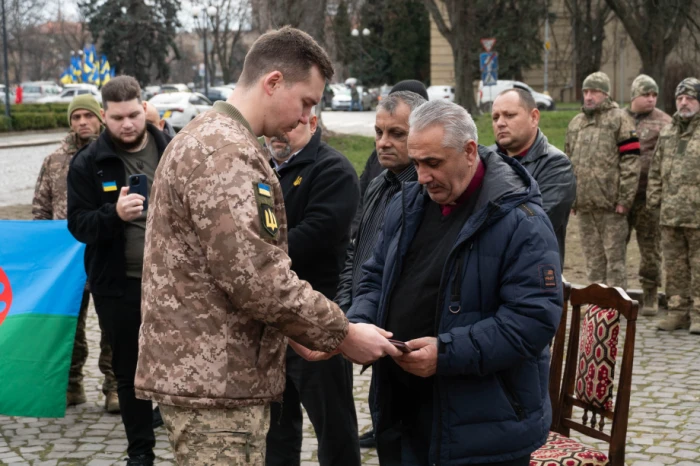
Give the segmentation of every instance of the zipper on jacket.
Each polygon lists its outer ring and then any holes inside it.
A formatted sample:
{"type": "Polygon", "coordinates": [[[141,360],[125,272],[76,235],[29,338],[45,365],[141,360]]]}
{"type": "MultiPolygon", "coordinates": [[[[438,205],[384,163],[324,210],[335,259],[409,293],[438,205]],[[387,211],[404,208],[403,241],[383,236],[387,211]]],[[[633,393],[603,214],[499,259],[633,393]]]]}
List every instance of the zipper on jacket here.
{"type": "Polygon", "coordinates": [[[517,400],[513,392],[510,388],[505,382],[500,374],[496,374],[496,378],[504,393],[511,407],[514,411],[518,419],[518,421],[522,421],[524,417],[524,411],[522,407],[517,400]]]}

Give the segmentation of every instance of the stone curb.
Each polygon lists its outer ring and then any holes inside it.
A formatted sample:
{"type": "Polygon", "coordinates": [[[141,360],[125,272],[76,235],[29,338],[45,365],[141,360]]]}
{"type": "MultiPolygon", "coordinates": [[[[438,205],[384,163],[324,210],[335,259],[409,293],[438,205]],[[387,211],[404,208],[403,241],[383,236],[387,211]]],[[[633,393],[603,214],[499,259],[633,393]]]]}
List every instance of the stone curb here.
{"type": "Polygon", "coordinates": [[[66,135],[62,133],[61,137],[56,137],[48,139],[43,139],[32,141],[24,141],[5,143],[0,143],[0,150],[18,148],[38,146],[46,145],[55,144],[62,142],[66,135]]]}

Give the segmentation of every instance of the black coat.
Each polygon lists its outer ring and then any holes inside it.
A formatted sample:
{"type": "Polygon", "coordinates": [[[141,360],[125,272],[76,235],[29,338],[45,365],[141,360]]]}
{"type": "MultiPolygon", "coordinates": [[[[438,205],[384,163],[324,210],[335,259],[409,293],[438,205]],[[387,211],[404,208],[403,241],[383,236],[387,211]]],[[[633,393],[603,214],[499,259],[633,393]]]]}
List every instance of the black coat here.
{"type": "Polygon", "coordinates": [[[309,282],[313,288],[331,299],[335,294],[350,238],[350,226],[359,202],[359,181],[353,166],[344,155],[321,141],[321,129],[319,127],[307,145],[287,163],[283,164],[278,171],[283,192],[288,225],[288,248],[293,270],[300,278],[309,282]]]}
{"type": "MultiPolygon", "coordinates": [[[[68,229],[77,240],[86,244],[85,257],[85,267],[91,292],[99,296],[120,296],[124,293],[126,278],[124,222],[116,213],[116,205],[121,189],[126,183],[126,173],[124,165],[117,155],[108,133],[104,130],[99,138],[84,148],[72,159],[67,179],[68,195],[67,203],[68,229]],[[102,185],[106,182],[115,182],[116,188],[106,190],[102,185]]],[[[154,139],[158,150],[159,160],[171,138],[149,123],[146,128],[154,139]]]]}
{"type": "MultiPolygon", "coordinates": [[[[538,134],[533,144],[525,156],[520,162],[528,171],[536,181],[539,186],[542,198],[542,206],[554,228],[559,247],[562,270],[564,262],[566,230],[570,213],[576,194],[576,181],[571,163],[567,155],[549,143],[545,135],[538,129],[538,134]]],[[[489,148],[505,155],[505,151],[494,145],[489,148]]]]}
{"type": "MultiPolygon", "coordinates": [[[[367,160],[362,173],[359,178],[360,186],[360,199],[363,200],[370,183],[373,180],[382,173],[384,169],[379,162],[376,150],[374,150],[367,160]]],[[[353,221],[351,231],[351,235],[354,240],[361,218],[361,213],[362,209],[359,207],[357,213],[353,221]]]]}

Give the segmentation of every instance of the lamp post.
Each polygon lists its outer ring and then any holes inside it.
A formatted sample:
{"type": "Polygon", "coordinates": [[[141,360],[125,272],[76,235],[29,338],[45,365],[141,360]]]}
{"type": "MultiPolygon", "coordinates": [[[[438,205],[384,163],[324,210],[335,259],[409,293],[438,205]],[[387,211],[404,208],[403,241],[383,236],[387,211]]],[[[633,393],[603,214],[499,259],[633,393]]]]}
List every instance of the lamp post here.
{"type": "Polygon", "coordinates": [[[205,95],[208,99],[209,81],[208,59],[207,44],[207,38],[206,34],[207,32],[209,19],[217,14],[217,8],[213,6],[210,6],[206,8],[194,7],[192,10],[192,15],[196,21],[199,17],[201,11],[202,17],[202,22],[199,24],[203,34],[204,71],[204,87],[205,95]]]}
{"type": "Polygon", "coordinates": [[[361,75],[364,71],[363,62],[363,53],[362,40],[362,36],[367,37],[370,35],[370,31],[368,28],[364,28],[361,33],[357,28],[353,28],[350,34],[354,37],[359,37],[360,41],[360,72],[358,75],[360,81],[364,86],[363,80],[361,75]]]}
{"type": "Polygon", "coordinates": [[[6,21],[5,0],[0,0],[2,4],[2,17],[3,39],[3,47],[4,69],[5,93],[5,114],[8,119],[10,118],[10,109],[9,86],[9,74],[8,70],[9,66],[8,58],[7,35],[6,21]]]}

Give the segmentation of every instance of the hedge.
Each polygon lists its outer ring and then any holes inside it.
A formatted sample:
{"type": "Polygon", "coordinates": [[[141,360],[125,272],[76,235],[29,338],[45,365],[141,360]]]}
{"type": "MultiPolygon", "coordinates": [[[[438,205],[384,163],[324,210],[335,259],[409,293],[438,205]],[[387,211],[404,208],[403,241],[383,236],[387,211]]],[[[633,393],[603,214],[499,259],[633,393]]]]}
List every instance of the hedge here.
{"type": "Polygon", "coordinates": [[[0,132],[4,131],[8,131],[11,129],[10,126],[10,121],[11,119],[7,117],[3,114],[4,115],[0,115],[0,132]]]}
{"type": "Polygon", "coordinates": [[[52,113],[24,112],[26,113],[12,112],[12,129],[16,131],[40,129],[49,129],[58,127],[56,116],[52,113]]]}
{"type": "Polygon", "coordinates": [[[69,128],[69,123],[67,117],[68,103],[31,103],[29,104],[19,104],[11,106],[11,112],[12,128],[9,127],[6,117],[4,115],[4,106],[0,106],[0,132],[14,130],[12,131],[31,130],[50,129],[59,127],[62,128],[69,128]]]}

